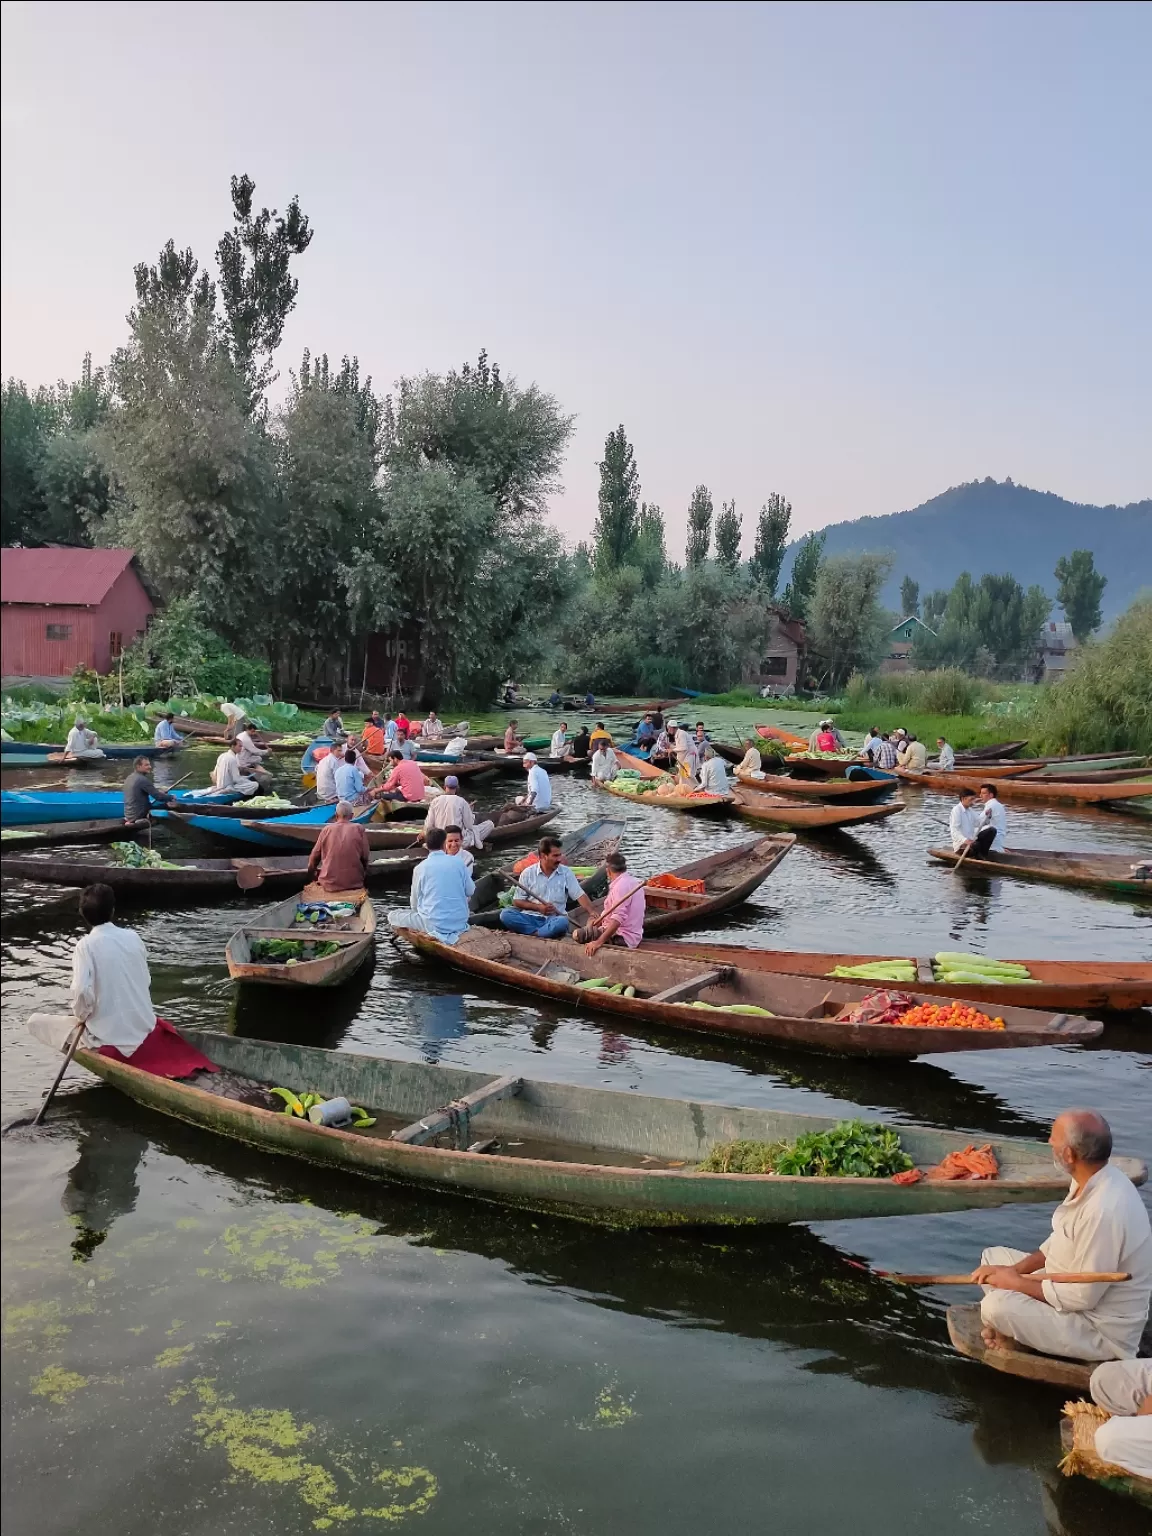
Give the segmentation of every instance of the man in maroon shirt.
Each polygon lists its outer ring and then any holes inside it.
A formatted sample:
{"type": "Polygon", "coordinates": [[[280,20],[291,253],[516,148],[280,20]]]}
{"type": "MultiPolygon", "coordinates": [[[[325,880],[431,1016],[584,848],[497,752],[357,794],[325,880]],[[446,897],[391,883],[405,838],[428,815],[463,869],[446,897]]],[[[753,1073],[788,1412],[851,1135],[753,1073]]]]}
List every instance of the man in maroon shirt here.
{"type": "Polygon", "coordinates": [[[308,877],[330,893],[355,891],[364,888],[371,851],[365,827],[353,820],[353,807],[346,800],[337,804],[335,820],[323,826],[314,845],[308,864],[308,877]]]}

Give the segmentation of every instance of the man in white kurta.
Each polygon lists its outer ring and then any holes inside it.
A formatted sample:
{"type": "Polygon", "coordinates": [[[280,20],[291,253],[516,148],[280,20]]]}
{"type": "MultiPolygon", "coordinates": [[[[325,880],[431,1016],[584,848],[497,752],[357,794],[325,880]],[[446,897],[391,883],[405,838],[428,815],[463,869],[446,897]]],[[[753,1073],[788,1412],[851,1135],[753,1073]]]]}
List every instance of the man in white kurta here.
{"type": "Polygon", "coordinates": [[[1067,1111],[1055,1120],[1049,1140],[1057,1166],[1072,1180],[1069,1193],[1052,1217],[1052,1234],[1033,1254],[1010,1248],[987,1248],[972,1279],[986,1289],[981,1306],[984,1342],[989,1349],[1010,1347],[1011,1339],[1045,1354],[1087,1361],[1120,1360],[1136,1356],[1152,1297],[1152,1228],[1144,1206],[1130,1179],[1109,1161],[1112,1144],[1111,1131],[1102,1116],[1090,1111],[1067,1111]],[[1043,1273],[1130,1273],[1131,1279],[1121,1283],[1060,1284],[1043,1277],[1043,1273]]]}
{"type": "Polygon", "coordinates": [[[701,788],[709,793],[726,797],[731,794],[731,786],[728,779],[726,766],[723,760],[717,756],[712,748],[707,747],[699,778],[701,788]]]}
{"type": "Polygon", "coordinates": [[[245,797],[254,795],[259,787],[255,779],[244,775],[240,766],[238,742],[233,741],[232,745],[219,755],[213,770],[212,778],[215,789],[221,792],[233,790],[245,797]]]}
{"type": "Polygon", "coordinates": [[[425,832],[434,828],[445,830],[453,826],[459,827],[463,838],[463,846],[467,849],[481,849],[485,840],[494,829],[494,824],[490,819],[477,823],[472,807],[459,793],[459,779],[451,774],[444,780],[444,792],[430,802],[424,824],[425,832]]]}
{"type": "Polygon", "coordinates": [[[150,997],[150,977],[145,944],[135,931],[113,924],[114,900],[110,888],[98,885],[86,888],[81,899],[81,915],[93,926],[78,942],[74,951],[68,1015],[33,1014],[28,1022],[31,1033],[43,1043],[59,1050],[79,1022],[86,1026],[87,1043],[113,1046],[130,1057],[157,1025],[150,997]]]}
{"type": "Polygon", "coordinates": [[[1089,1388],[1093,1400],[1114,1416],[1096,1429],[1094,1438],[1096,1453],[1105,1461],[1145,1478],[1152,1479],[1152,1358],[1108,1361],[1093,1370],[1089,1388]]]}
{"type": "Polygon", "coordinates": [[[979,815],[975,808],[975,792],[969,787],[964,787],[959,792],[958,798],[951,811],[949,821],[949,829],[953,852],[960,852],[968,848],[975,836],[979,826],[979,815]]]}
{"type": "Polygon", "coordinates": [[[73,728],[68,734],[65,745],[65,753],[69,756],[81,759],[96,759],[104,757],[105,753],[99,747],[96,733],[86,728],[86,724],[83,718],[77,716],[73,728]]]}

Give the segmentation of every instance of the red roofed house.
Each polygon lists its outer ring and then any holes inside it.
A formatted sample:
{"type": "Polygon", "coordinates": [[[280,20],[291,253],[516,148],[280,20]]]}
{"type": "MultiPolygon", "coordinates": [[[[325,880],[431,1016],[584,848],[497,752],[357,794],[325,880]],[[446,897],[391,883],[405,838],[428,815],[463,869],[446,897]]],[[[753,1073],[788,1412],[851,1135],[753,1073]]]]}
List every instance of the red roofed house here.
{"type": "Polygon", "coordinates": [[[132,549],[46,547],[42,548],[4,548],[0,553],[0,616],[2,620],[2,672],[5,677],[66,677],[81,665],[107,674],[120,654],[146,628],[154,607],[136,567],[132,549]]]}

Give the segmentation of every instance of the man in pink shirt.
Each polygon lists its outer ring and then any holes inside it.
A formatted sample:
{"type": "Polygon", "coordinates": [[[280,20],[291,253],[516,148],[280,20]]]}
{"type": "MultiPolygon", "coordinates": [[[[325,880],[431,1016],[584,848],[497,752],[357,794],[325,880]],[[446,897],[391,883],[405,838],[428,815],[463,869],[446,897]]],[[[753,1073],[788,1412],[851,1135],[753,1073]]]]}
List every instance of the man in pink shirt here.
{"type": "Polygon", "coordinates": [[[388,777],[379,788],[371,792],[372,799],[385,799],[409,802],[423,801],[426,787],[426,782],[417,762],[406,759],[400,750],[394,749],[388,754],[392,768],[388,777]]]}
{"type": "Polygon", "coordinates": [[[587,955],[593,955],[606,943],[617,942],[633,950],[642,942],[645,912],[644,882],[627,873],[625,857],[617,851],[605,860],[609,886],[600,918],[578,933],[575,937],[584,942],[587,955]]]}

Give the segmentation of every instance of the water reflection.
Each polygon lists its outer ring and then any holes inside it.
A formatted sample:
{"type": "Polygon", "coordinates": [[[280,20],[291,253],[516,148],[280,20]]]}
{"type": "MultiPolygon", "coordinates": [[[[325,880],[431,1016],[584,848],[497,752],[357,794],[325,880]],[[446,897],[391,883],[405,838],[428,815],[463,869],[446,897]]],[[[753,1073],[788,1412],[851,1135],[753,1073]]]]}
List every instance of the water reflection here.
{"type": "Polygon", "coordinates": [[[107,1237],[116,1220],[134,1211],[139,1191],[137,1176],[140,1163],[150,1144],[147,1136],[129,1127],[84,1119],[79,1132],[77,1161],[69,1171],[60,1203],[78,1229],[71,1247],[77,1260],[86,1260],[107,1237]]]}

